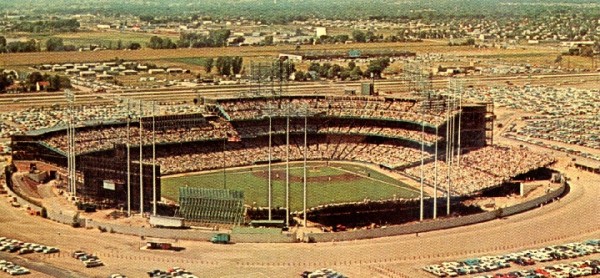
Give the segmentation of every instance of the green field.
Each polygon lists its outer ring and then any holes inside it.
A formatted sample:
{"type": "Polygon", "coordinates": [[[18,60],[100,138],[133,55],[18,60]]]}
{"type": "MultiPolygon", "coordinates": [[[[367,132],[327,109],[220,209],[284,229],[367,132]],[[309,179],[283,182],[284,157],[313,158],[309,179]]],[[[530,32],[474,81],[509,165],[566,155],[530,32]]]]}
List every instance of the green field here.
{"type": "MultiPolygon", "coordinates": [[[[395,195],[399,198],[413,198],[418,196],[418,191],[401,182],[379,172],[360,166],[338,163],[331,163],[328,167],[322,163],[310,163],[308,173],[307,196],[309,208],[322,204],[361,201],[367,198],[372,200],[391,199],[395,195]]],[[[267,206],[268,186],[268,166],[255,166],[251,168],[233,169],[226,170],[225,176],[222,171],[200,174],[192,174],[188,176],[163,178],[161,191],[163,197],[173,200],[178,200],[179,195],[178,188],[182,186],[190,186],[210,188],[222,188],[244,190],[246,205],[267,206]]],[[[291,164],[290,173],[290,206],[292,211],[297,211],[302,209],[303,184],[301,180],[303,171],[301,163],[291,164]]],[[[273,206],[285,207],[285,165],[279,164],[273,167],[273,206]],[[279,173],[278,178],[275,173],[279,173]]]]}

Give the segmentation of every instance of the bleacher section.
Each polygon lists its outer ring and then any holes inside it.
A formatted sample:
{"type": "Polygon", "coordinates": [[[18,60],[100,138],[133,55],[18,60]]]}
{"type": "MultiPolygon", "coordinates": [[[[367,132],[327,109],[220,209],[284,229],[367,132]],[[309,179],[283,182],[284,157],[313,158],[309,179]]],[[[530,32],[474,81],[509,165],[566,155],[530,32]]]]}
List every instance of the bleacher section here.
{"type": "Polygon", "coordinates": [[[187,225],[191,226],[198,225],[215,225],[236,226],[241,224],[243,220],[244,210],[244,195],[243,191],[224,189],[215,189],[191,187],[179,187],[179,203],[180,205],[179,216],[184,218],[187,225]]]}

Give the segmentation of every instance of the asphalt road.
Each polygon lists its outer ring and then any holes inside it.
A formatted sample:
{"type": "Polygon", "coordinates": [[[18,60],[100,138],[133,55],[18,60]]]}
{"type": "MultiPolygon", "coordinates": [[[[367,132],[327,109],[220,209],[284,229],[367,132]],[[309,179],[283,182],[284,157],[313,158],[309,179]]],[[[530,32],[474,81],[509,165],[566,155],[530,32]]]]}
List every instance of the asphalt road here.
{"type": "Polygon", "coordinates": [[[410,277],[430,277],[418,269],[427,264],[452,259],[466,258],[488,254],[496,254],[536,247],[600,237],[598,213],[600,209],[600,176],[568,168],[567,173],[573,180],[571,191],[563,200],[530,211],[503,219],[467,226],[415,235],[407,235],[359,241],[309,244],[249,244],[215,245],[205,242],[178,241],[178,245],[187,249],[179,252],[139,250],[142,243],[138,237],[103,233],[96,230],[77,229],[25,214],[22,210],[10,207],[6,201],[0,201],[0,235],[59,247],[67,255],[63,257],[38,257],[41,262],[49,264],[48,268],[40,267],[39,271],[52,275],[62,271],[73,271],[89,277],[102,277],[115,272],[121,272],[132,277],[140,277],[140,274],[154,268],[185,267],[201,277],[290,277],[304,270],[325,267],[333,268],[353,277],[402,277],[380,274],[374,267],[392,268],[410,277]],[[80,262],[68,257],[69,252],[80,249],[98,254],[107,266],[91,269],[84,269],[80,262]]]}

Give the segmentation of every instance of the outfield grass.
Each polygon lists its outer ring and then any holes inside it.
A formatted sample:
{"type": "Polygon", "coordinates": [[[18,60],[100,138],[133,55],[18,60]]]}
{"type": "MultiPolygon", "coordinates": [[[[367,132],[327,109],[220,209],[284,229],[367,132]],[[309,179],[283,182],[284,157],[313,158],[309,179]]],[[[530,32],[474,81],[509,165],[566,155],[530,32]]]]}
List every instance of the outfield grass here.
{"type": "MultiPolygon", "coordinates": [[[[318,164],[309,165],[308,177],[332,177],[334,181],[312,182],[307,183],[307,204],[309,208],[322,204],[361,201],[367,198],[373,200],[393,198],[394,194],[399,198],[417,198],[418,192],[414,189],[392,178],[367,168],[353,165],[336,163],[329,166],[318,164]],[[335,180],[334,176],[340,176],[348,173],[352,172],[355,177],[351,180],[335,180]]],[[[226,171],[226,184],[224,187],[224,172],[216,172],[179,177],[162,178],[162,196],[174,200],[178,200],[179,186],[191,186],[209,188],[224,188],[240,190],[244,191],[246,205],[268,206],[267,169],[266,165],[258,167],[252,167],[253,174],[250,168],[237,169],[226,171]],[[265,171],[260,177],[257,173],[265,171]]],[[[281,174],[279,178],[273,177],[273,206],[285,207],[285,174],[281,174]]],[[[290,206],[292,211],[302,210],[303,182],[290,182],[290,206]]],[[[301,165],[295,164],[290,169],[290,178],[303,176],[301,165]]],[[[276,165],[273,170],[285,170],[285,165],[276,165]]]]}

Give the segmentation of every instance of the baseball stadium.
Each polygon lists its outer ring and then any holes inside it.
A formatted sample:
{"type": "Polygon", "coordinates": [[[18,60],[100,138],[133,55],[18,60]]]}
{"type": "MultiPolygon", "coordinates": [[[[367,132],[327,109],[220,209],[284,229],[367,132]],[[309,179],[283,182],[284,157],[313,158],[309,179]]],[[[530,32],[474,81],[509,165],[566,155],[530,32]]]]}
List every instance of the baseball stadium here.
{"type": "MultiPolygon", "coordinates": [[[[120,209],[128,214],[141,213],[183,219],[177,226],[207,226],[236,227],[267,220],[284,227],[302,224],[334,231],[338,228],[394,225],[437,216],[437,211],[423,211],[423,206],[437,207],[440,216],[455,216],[483,211],[467,204],[466,200],[518,191],[518,179],[548,178],[549,172],[543,168],[555,162],[550,156],[518,147],[500,147],[492,144],[493,108],[490,104],[460,102],[448,95],[389,97],[366,95],[288,95],[272,96],[203,97],[194,100],[193,108],[183,113],[169,105],[135,105],[122,99],[103,113],[113,113],[115,121],[74,121],[68,126],[37,130],[21,135],[12,136],[13,161],[24,168],[31,164],[18,162],[39,162],[55,167],[56,176],[67,181],[65,188],[79,204],[100,209],[120,209]]],[[[83,107],[66,113],[72,117],[94,107],[83,107]]]]}

